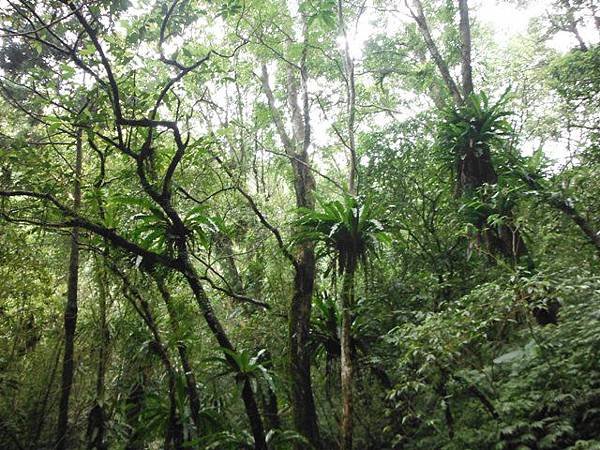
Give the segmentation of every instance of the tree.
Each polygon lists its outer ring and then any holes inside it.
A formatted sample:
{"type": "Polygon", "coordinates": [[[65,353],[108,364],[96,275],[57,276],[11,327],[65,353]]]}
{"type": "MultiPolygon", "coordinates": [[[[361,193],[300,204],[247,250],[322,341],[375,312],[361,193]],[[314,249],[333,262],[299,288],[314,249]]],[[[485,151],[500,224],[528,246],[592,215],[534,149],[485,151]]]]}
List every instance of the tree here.
{"type": "Polygon", "coordinates": [[[352,341],[351,330],[355,305],[355,274],[359,263],[366,264],[368,258],[375,250],[377,241],[382,237],[383,225],[373,217],[372,207],[369,202],[362,203],[354,197],[348,195],[342,202],[336,201],[322,205],[324,212],[306,211],[297,223],[303,228],[297,239],[323,243],[327,254],[331,256],[335,270],[342,276],[342,286],[340,295],[341,327],[340,339],[341,355],[342,418],[340,428],[341,449],[348,450],[352,448],[353,434],[353,411],[354,407],[353,394],[353,370],[352,341]]]}
{"type": "MultiPolygon", "coordinates": [[[[310,318],[315,275],[315,256],[312,242],[303,242],[296,250],[297,256],[291,256],[291,262],[294,267],[294,291],[290,306],[289,318],[290,374],[292,381],[292,390],[295,426],[316,448],[320,447],[316,413],[311,383],[310,368],[310,356],[307,352],[310,318]]],[[[294,175],[294,190],[296,198],[296,206],[300,208],[314,209],[315,204],[314,195],[316,184],[312,173],[308,153],[311,137],[310,110],[308,92],[308,68],[307,64],[309,23],[307,17],[302,15],[302,23],[304,40],[299,64],[295,66],[287,65],[286,72],[288,85],[287,92],[287,100],[292,122],[292,136],[288,135],[279,110],[276,105],[274,95],[269,83],[269,76],[265,63],[261,68],[261,83],[280,139],[291,164],[294,175]]]]}
{"type": "MultiPolygon", "coordinates": [[[[68,448],[68,426],[69,402],[73,381],[75,365],[74,358],[74,344],[77,321],[78,301],[79,250],[79,228],[75,225],[71,230],[69,263],[68,270],[68,283],[67,298],[64,315],[64,350],[61,386],[61,395],[56,436],[56,447],[60,450],[68,448]]],[[[80,128],[76,132],[76,152],[73,188],[73,210],[76,214],[81,205],[82,149],[82,132],[80,128]]]]}

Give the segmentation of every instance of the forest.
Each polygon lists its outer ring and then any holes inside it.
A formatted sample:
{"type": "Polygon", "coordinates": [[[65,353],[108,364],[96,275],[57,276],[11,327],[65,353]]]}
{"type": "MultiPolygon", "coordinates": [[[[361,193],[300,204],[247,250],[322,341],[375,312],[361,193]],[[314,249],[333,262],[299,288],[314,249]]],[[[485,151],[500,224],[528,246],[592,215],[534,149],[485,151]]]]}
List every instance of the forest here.
{"type": "Polygon", "coordinates": [[[0,0],[0,448],[8,450],[124,449],[289,450],[477,450],[600,449],[600,3],[589,0],[0,0]]]}

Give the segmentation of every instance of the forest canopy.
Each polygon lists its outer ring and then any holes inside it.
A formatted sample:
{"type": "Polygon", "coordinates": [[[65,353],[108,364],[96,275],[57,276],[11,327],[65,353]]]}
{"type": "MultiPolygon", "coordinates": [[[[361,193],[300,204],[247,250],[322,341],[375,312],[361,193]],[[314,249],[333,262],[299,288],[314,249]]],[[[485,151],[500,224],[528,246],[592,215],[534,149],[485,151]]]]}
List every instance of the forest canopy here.
{"type": "Polygon", "coordinates": [[[0,0],[0,448],[9,450],[66,449],[370,450],[397,449],[600,449],[600,6],[593,0],[0,0]]]}

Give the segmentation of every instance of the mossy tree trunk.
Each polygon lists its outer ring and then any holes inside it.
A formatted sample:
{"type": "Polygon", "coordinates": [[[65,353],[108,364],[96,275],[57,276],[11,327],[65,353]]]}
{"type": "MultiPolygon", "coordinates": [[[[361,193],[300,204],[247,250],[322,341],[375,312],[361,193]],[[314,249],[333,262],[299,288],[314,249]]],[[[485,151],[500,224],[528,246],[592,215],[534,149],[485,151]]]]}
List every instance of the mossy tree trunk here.
{"type": "MultiPolygon", "coordinates": [[[[68,419],[70,395],[72,390],[74,371],[74,343],[78,310],[78,287],[79,265],[79,228],[75,225],[71,230],[67,288],[67,299],[64,312],[64,351],[58,419],[56,434],[56,450],[64,450],[68,445],[68,419]]],[[[81,204],[82,147],[82,131],[79,127],[76,132],[76,155],[73,191],[73,210],[77,213],[81,204]]]]}
{"type": "Polygon", "coordinates": [[[341,344],[341,391],[342,399],[341,438],[341,450],[352,450],[353,440],[353,411],[354,407],[353,390],[353,374],[352,341],[351,330],[353,318],[353,309],[355,301],[355,274],[356,264],[354,261],[350,261],[344,271],[343,275],[341,297],[341,334],[340,338],[341,344]]]}

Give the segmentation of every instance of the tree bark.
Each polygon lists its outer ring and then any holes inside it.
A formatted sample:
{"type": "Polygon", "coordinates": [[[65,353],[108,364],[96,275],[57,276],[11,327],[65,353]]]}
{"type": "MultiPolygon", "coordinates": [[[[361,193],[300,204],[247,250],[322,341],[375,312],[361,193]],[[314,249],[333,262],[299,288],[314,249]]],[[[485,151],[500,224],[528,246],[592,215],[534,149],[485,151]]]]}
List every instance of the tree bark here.
{"type": "MultiPolygon", "coordinates": [[[[317,419],[311,380],[311,357],[308,344],[310,335],[310,319],[315,272],[315,258],[313,246],[305,243],[299,251],[298,266],[294,278],[294,292],[289,313],[289,329],[288,333],[290,346],[289,366],[291,385],[291,395],[294,424],[297,431],[307,438],[310,443],[316,448],[320,448],[320,441],[317,423],[317,419]]],[[[304,448],[302,444],[296,444],[297,449],[304,448]]]]}
{"type": "Polygon", "coordinates": [[[107,323],[107,291],[108,281],[106,275],[106,269],[102,260],[98,258],[95,263],[96,267],[96,282],[98,290],[99,308],[99,332],[100,336],[98,350],[98,355],[96,381],[96,397],[94,405],[91,409],[88,417],[87,442],[88,449],[106,450],[107,446],[105,441],[106,425],[106,412],[104,406],[105,379],[107,359],[107,349],[109,342],[109,337],[107,323]]]}
{"type": "MultiPolygon", "coordinates": [[[[342,413],[340,429],[341,439],[341,450],[352,450],[353,440],[353,368],[351,335],[352,317],[352,311],[354,303],[354,277],[356,265],[352,260],[344,269],[341,302],[341,322],[340,350],[342,413]]],[[[338,0],[338,20],[341,33],[344,38],[344,47],[343,54],[345,75],[346,93],[347,125],[348,141],[347,146],[350,152],[350,166],[348,184],[348,191],[350,195],[356,196],[358,192],[357,177],[358,177],[355,132],[356,98],[354,62],[351,56],[344,19],[342,0],[338,0]]]]}
{"type": "MultiPolygon", "coordinates": [[[[63,450],[67,448],[68,436],[68,420],[70,393],[72,388],[74,371],[74,342],[77,320],[78,304],[79,245],[78,247],[79,230],[76,225],[71,231],[68,277],[67,299],[64,312],[64,343],[63,364],[61,382],[61,390],[56,437],[56,450],[63,450]]],[[[81,204],[82,147],[82,132],[80,128],[76,131],[76,155],[73,194],[73,210],[78,211],[81,204]]]]}
{"type": "Polygon", "coordinates": [[[459,25],[461,40],[461,69],[463,92],[463,96],[465,99],[473,93],[472,67],[471,60],[471,36],[469,16],[468,0],[459,0],[459,7],[460,21],[459,25]]]}
{"type": "Polygon", "coordinates": [[[146,299],[134,285],[132,284],[124,273],[117,271],[123,282],[124,288],[124,294],[141,317],[151,333],[153,339],[152,348],[160,360],[164,368],[167,378],[167,382],[169,402],[169,418],[167,428],[165,432],[164,448],[169,449],[182,450],[184,441],[182,426],[177,408],[176,393],[176,374],[166,347],[163,342],[160,333],[149,304],[146,299]]]}
{"type": "MultiPolygon", "coordinates": [[[[227,336],[221,324],[218,320],[202,286],[195,270],[185,253],[180,249],[181,260],[183,265],[181,272],[184,276],[193,292],[198,305],[202,313],[207,324],[213,333],[217,341],[222,348],[235,352],[235,348],[227,336]]],[[[242,397],[254,439],[255,445],[255,450],[267,450],[267,446],[263,424],[254,394],[251,388],[250,380],[247,375],[240,373],[243,382],[242,397]]],[[[235,364],[230,355],[226,354],[225,357],[235,364]]]]}
{"type": "Polygon", "coordinates": [[[354,62],[350,53],[347,32],[344,21],[343,6],[342,0],[338,0],[338,19],[340,31],[344,39],[344,47],[343,51],[344,69],[345,73],[347,122],[348,141],[346,144],[350,153],[350,166],[348,182],[348,190],[351,195],[357,195],[358,187],[358,178],[355,130],[356,102],[355,71],[354,62]]]}
{"type": "Polygon", "coordinates": [[[143,450],[145,447],[143,437],[139,431],[139,420],[143,407],[145,396],[145,383],[146,377],[145,370],[141,370],[142,380],[135,382],[130,391],[125,403],[126,405],[126,421],[129,431],[125,450],[143,450]]]}
{"type": "Polygon", "coordinates": [[[351,335],[352,315],[352,310],[354,303],[354,267],[353,263],[352,266],[345,269],[343,276],[343,282],[341,300],[341,312],[342,316],[341,333],[341,384],[342,406],[341,431],[341,450],[352,450],[353,434],[353,372],[352,349],[351,335]]]}
{"type": "Polygon", "coordinates": [[[187,394],[190,402],[190,407],[192,418],[198,433],[201,433],[200,408],[201,410],[200,398],[194,373],[188,356],[186,344],[183,342],[180,329],[178,323],[178,315],[173,305],[171,296],[163,280],[159,276],[155,276],[154,278],[158,288],[166,307],[172,332],[177,338],[177,349],[182,367],[183,367],[186,381],[187,394]]]}
{"type": "Polygon", "coordinates": [[[412,0],[413,8],[408,4],[408,0],[404,0],[410,11],[411,15],[420,29],[426,45],[440,73],[445,84],[457,105],[462,102],[462,97],[459,88],[451,75],[447,64],[441,55],[434,41],[428,26],[423,10],[422,4],[420,0],[412,0]]]}
{"type": "MultiPolygon", "coordinates": [[[[321,448],[311,377],[311,356],[309,351],[310,321],[315,275],[315,257],[314,246],[310,243],[303,243],[298,246],[295,259],[294,290],[290,306],[288,320],[289,366],[292,412],[295,429],[307,439],[315,449],[321,448]]],[[[300,84],[292,66],[288,68],[288,104],[292,116],[293,138],[289,136],[285,129],[281,114],[276,105],[274,96],[270,86],[266,65],[262,66],[261,81],[276,127],[286,153],[289,157],[294,175],[294,189],[296,197],[296,206],[313,210],[315,206],[314,192],[316,184],[311,169],[308,154],[311,136],[310,119],[310,110],[307,86],[308,76],[306,65],[306,54],[307,48],[305,44],[300,65],[300,84]],[[300,87],[302,90],[302,108],[298,100],[300,87]]],[[[299,450],[305,448],[304,444],[298,443],[294,446],[299,450]]],[[[305,18],[304,29],[305,40],[307,36],[307,23],[305,18]]]]}

